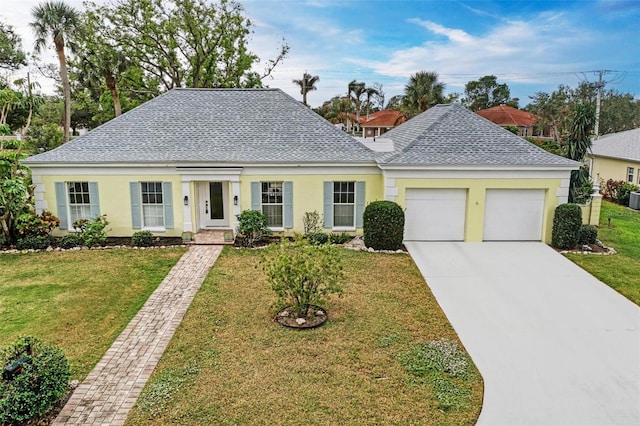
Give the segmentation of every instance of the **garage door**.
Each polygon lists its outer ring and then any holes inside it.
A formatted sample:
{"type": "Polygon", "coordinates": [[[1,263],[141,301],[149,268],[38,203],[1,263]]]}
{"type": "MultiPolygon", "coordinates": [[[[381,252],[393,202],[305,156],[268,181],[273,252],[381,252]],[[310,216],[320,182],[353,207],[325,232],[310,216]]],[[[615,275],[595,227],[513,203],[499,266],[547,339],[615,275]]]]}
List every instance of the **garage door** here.
{"type": "Polygon", "coordinates": [[[487,189],[485,203],[484,233],[483,240],[488,241],[542,241],[542,229],[545,201],[545,190],[541,189],[522,190],[518,189],[487,189]]]}
{"type": "Polygon", "coordinates": [[[406,202],[405,223],[405,240],[412,241],[464,241],[466,206],[467,189],[407,189],[405,198],[406,202]]]}

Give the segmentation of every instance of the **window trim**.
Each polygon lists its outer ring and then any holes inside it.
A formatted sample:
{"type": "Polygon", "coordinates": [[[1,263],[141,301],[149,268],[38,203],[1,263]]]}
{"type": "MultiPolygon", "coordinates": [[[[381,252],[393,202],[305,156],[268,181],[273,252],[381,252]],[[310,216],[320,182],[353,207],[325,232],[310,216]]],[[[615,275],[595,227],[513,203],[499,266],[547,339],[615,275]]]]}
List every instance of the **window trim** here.
{"type": "Polygon", "coordinates": [[[627,182],[632,183],[633,183],[633,179],[635,172],[635,168],[633,167],[627,167],[627,182]]]}
{"type": "Polygon", "coordinates": [[[138,181],[140,217],[141,225],[140,229],[153,232],[166,232],[165,202],[164,195],[163,181],[138,181]],[[162,226],[147,226],[145,223],[145,218],[144,209],[145,205],[150,206],[160,206],[162,213],[162,226]],[[143,184],[151,184],[159,185],[160,190],[160,194],[162,198],[162,203],[143,203],[143,184]]]}
{"type": "MultiPolygon", "coordinates": [[[[357,229],[356,224],[356,206],[357,188],[356,181],[332,181],[333,185],[332,192],[332,230],[337,231],[354,231],[357,229]],[[335,205],[349,205],[353,207],[352,218],[352,225],[345,225],[335,226],[335,205]],[[335,186],[336,182],[340,184],[345,183],[349,184],[350,182],[353,186],[353,203],[335,203],[335,196],[336,195],[335,186]]],[[[350,192],[346,192],[347,194],[350,192]]]]}
{"type": "Polygon", "coordinates": [[[281,222],[280,226],[267,226],[270,230],[279,232],[285,230],[285,188],[284,181],[268,181],[259,181],[260,187],[260,210],[266,217],[266,213],[264,213],[264,206],[280,206],[281,212],[281,222]],[[262,198],[265,193],[263,190],[263,184],[267,184],[269,189],[271,189],[271,184],[280,184],[280,193],[281,203],[263,203],[263,198],[262,198]]]}
{"type": "Polygon", "coordinates": [[[73,227],[73,223],[80,219],[84,219],[88,220],[92,219],[91,214],[91,205],[92,207],[90,184],[89,186],[89,181],[65,181],[66,191],[66,209],[69,220],[68,230],[71,232],[79,232],[79,230],[73,227]],[[86,184],[87,191],[85,192],[83,187],[81,192],[79,193],[74,192],[74,194],[83,196],[85,193],[88,197],[88,203],[72,203],[71,200],[72,195],[71,190],[77,184],[81,185],[86,184]],[[72,206],[81,207],[84,211],[84,208],[88,208],[89,212],[89,217],[85,217],[84,215],[74,218],[72,212],[72,206]]]}

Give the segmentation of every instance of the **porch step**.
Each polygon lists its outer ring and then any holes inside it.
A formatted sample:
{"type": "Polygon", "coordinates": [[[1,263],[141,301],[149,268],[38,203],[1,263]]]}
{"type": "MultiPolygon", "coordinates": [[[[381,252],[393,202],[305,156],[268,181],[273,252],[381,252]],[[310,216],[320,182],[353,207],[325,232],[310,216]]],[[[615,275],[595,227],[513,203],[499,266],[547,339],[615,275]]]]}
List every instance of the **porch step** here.
{"type": "Polygon", "coordinates": [[[234,242],[234,235],[233,230],[229,229],[217,229],[215,230],[201,230],[196,233],[192,235],[192,244],[199,245],[232,245],[234,242]]]}

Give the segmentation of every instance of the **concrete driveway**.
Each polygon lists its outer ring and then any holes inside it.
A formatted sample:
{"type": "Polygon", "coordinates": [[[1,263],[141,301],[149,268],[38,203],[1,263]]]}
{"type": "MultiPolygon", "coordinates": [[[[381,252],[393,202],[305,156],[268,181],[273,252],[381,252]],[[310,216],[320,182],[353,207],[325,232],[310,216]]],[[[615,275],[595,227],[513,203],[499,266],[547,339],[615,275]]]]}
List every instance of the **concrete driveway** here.
{"type": "Polygon", "coordinates": [[[406,242],[406,246],[434,294],[483,376],[485,387],[483,408],[477,424],[483,425],[640,425],[640,308],[544,244],[540,243],[484,243],[406,242]]]}

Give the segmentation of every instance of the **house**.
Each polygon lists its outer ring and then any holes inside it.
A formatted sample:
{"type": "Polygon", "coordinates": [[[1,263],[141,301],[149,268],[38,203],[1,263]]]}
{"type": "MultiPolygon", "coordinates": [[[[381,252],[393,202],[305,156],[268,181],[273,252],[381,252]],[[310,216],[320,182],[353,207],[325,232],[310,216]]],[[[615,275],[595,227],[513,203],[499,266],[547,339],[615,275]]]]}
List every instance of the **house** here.
{"type": "Polygon", "coordinates": [[[61,219],[63,233],[78,218],[108,214],[112,236],[127,236],[143,228],[165,237],[211,229],[235,229],[239,212],[250,208],[265,212],[272,230],[289,234],[303,231],[304,212],[322,212],[325,232],[361,232],[363,210],[368,202],[385,199],[395,201],[406,209],[406,239],[475,241],[492,240],[550,240],[553,211],[558,204],[566,202],[570,173],[578,164],[542,150],[458,105],[438,105],[384,135],[392,141],[384,152],[373,151],[340,130],[279,89],[174,89],[51,151],[28,158],[25,162],[32,170],[37,210],[50,209],[61,219]]]}
{"type": "Polygon", "coordinates": [[[591,154],[589,156],[591,176],[596,183],[600,183],[605,182],[610,179],[617,180],[621,180],[640,185],[640,128],[625,131],[602,136],[592,142],[591,154]]]}
{"type": "Polygon", "coordinates": [[[401,112],[394,110],[384,110],[372,113],[360,118],[360,126],[362,129],[364,138],[373,137],[377,137],[382,135],[393,128],[405,122],[407,118],[401,112]]]}
{"type": "Polygon", "coordinates": [[[541,129],[536,133],[535,125],[539,118],[530,112],[521,110],[505,105],[500,105],[490,108],[477,111],[476,113],[494,123],[504,127],[513,127],[518,129],[518,135],[524,137],[551,137],[550,130],[541,129]]]}

